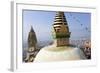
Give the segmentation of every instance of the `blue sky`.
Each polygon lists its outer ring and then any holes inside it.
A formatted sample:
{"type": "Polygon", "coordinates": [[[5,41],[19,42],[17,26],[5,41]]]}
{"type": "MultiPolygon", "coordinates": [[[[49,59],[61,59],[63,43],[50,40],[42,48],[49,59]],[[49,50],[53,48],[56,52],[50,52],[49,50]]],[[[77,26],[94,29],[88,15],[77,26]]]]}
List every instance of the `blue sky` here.
{"type": "MultiPolygon", "coordinates": [[[[27,42],[28,33],[29,33],[31,26],[33,26],[33,28],[36,34],[38,41],[49,41],[53,40],[51,30],[52,32],[52,27],[54,20],[56,12],[50,11],[37,11],[27,10],[23,10],[23,41],[26,42],[27,42]]],[[[91,28],[91,14],[89,13],[84,13],[80,12],[82,13],[74,12],[65,12],[66,19],[68,23],[69,29],[71,33],[71,38],[69,38],[73,40],[82,39],[89,39],[91,34],[90,32],[91,28]]]]}

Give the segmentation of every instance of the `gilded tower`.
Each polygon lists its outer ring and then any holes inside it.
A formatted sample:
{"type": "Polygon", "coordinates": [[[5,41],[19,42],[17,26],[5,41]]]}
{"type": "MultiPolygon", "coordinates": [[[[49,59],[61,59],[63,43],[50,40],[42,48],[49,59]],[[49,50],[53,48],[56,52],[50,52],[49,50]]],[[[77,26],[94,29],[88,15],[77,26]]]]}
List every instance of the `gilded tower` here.
{"type": "Polygon", "coordinates": [[[53,26],[53,36],[55,40],[54,41],[54,42],[57,47],[62,46],[68,46],[69,45],[69,41],[70,35],[68,24],[64,14],[64,12],[59,12],[61,11],[57,12],[56,13],[56,14],[53,26]]]}

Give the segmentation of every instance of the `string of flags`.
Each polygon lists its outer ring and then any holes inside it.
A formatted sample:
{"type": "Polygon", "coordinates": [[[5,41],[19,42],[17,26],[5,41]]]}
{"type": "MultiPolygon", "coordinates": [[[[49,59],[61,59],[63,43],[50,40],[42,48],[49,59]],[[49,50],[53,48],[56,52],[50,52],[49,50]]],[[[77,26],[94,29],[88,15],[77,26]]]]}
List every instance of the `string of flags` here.
{"type": "MultiPolygon", "coordinates": [[[[82,26],[83,26],[85,25],[81,23],[80,20],[78,20],[74,15],[73,17],[72,13],[69,13],[70,16],[77,22],[82,26]]],[[[83,28],[88,32],[90,32],[89,28],[87,27],[83,28]]]]}

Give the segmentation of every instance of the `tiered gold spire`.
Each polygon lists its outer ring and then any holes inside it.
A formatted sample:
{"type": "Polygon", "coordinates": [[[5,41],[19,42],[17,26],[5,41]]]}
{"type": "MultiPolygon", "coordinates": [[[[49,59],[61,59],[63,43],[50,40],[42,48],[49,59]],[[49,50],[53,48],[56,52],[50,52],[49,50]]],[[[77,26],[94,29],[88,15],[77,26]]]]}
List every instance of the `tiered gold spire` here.
{"type": "Polygon", "coordinates": [[[56,45],[59,46],[65,46],[69,45],[69,41],[70,35],[68,24],[65,17],[64,12],[56,12],[55,20],[54,21],[53,28],[54,32],[53,30],[53,36],[55,40],[56,45]]]}

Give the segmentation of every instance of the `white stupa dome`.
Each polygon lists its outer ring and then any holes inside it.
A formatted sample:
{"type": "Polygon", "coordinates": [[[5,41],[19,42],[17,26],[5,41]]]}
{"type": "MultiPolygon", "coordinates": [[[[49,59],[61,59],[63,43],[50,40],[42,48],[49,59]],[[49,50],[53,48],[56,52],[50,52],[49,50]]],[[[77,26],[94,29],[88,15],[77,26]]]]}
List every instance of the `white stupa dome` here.
{"type": "Polygon", "coordinates": [[[43,62],[56,61],[61,61],[74,60],[79,60],[86,59],[83,53],[79,48],[66,46],[61,47],[57,47],[54,45],[50,45],[52,46],[48,46],[41,49],[37,55],[34,61],[35,62],[43,62]]]}

